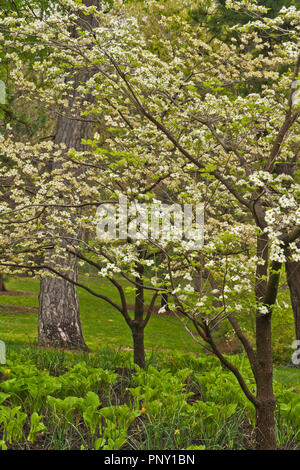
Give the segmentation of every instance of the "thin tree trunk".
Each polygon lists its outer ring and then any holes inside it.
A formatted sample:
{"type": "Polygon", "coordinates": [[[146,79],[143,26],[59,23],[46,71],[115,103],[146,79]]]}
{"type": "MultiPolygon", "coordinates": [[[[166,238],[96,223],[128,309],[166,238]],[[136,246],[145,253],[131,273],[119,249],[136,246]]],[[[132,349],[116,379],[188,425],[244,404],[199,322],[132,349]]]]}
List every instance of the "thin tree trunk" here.
{"type": "MultiPolygon", "coordinates": [[[[285,264],[286,273],[288,286],[290,291],[290,295],[294,318],[296,340],[300,340],[300,262],[287,261],[285,264]]],[[[297,167],[299,164],[299,158],[297,150],[295,154],[290,161],[283,163],[278,164],[275,168],[275,172],[280,175],[281,174],[286,174],[290,176],[295,179],[295,174],[297,167]]],[[[285,184],[291,184],[289,182],[285,184]]],[[[299,247],[299,241],[298,244],[299,247]]]]}
{"type": "Polygon", "coordinates": [[[273,362],[272,355],[271,332],[271,313],[263,316],[257,317],[256,322],[256,374],[257,396],[259,404],[256,408],[256,438],[257,448],[263,450],[271,450],[276,448],[275,425],[275,397],[273,391],[273,362]]]}
{"type": "Polygon", "coordinates": [[[133,345],[134,351],[134,363],[138,365],[140,367],[144,369],[145,367],[145,358],[144,337],[144,328],[137,325],[134,325],[132,328],[133,345]]]}
{"type": "Polygon", "coordinates": [[[136,289],[135,302],[134,319],[131,326],[133,340],[134,356],[134,363],[140,367],[144,369],[145,367],[145,358],[144,335],[144,298],[143,277],[144,269],[142,265],[137,265],[137,271],[139,274],[136,279],[138,285],[136,289]]]}
{"type": "MultiPolygon", "coordinates": [[[[273,391],[273,368],[272,345],[272,333],[271,326],[272,310],[270,309],[269,313],[262,315],[258,308],[256,319],[256,349],[255,372],[255,377],[257,389],[257,399],[259,404],[256,407],[256,444],[258,449],[265,450],[276,449],[275,422],[275,397],[273,391]]],[[[268,253],[268,236],[264,234],[257,237],[257,257],[264,259],[264,264],[257,265],[255,293],[257,304],[263,302],[266,296],[268,285],[267,277],[268,273],[268,262],[269,258],[268,253]]]]}
{"type": "MultiPolygon", "coordinates": [[[[75,285],[63,279],[47,276],[42,279],[41,283],[39,301],[39,314],[38,337],[39,344],[43,346],[63,347],[69,349],[75,349],[88,350],[83,337],[80,319],[78,295],[75,285]]],[[[67,152],[71,147],[80,152],[86,150],[86,146],[82,145],[81,140],[91,138],[93,123],[84,119],[80,113],[84,106],[85,97],[81,98],[76,88],[90,78],[91,72],[83,69],[76,74],[74,81],[73,96],[69,97],[68,109],[62,111],[57,123],[57,129],[55,139],[56,145],[64,144],[67,152]]],[[[78,275],[78,267],[77,260],[69,256],[63,259],[56,257],[55,252],[48,256],[47,264],[54,264],[57,270],[63,272],[68,269],[68,275],[72,280],[77,281],[78,275]]],[[[93,16],[78,16],[78,22],[93,27],[94,23],[93,16]]],[[[83,3],[88,6],[98,4],[97,0],[84,0],[83,3]]],[[[61,164],[54,160],[52,170],[61,169],[61,164]]],[[[61,238],[67,237],[69,233],[59,233],[61,238]]],[[[78,230],[78,239],[82,236],[78,230]]],[[[78,177],[78,170],[73,173],[78,177]]],[[[67,245],[63,240],[62,245],[67,245]]]]}

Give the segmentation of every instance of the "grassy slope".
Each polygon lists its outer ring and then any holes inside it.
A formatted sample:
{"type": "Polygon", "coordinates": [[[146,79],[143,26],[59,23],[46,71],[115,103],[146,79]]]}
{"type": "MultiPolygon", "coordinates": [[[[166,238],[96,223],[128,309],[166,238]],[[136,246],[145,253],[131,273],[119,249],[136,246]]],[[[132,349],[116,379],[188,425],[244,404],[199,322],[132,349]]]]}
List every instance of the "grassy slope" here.
{"type": "Polygon", "coordinates": [[[285,386],[289,387],[293,387],[294,391],[297,391],[300,395],[300,370],[298,369],[292,369],[280,366],[276,368],[274,372],[274,376],[277,381],[282,382],[285,386]]]}
{"type": "MultiPolygon", "coordinates": [[[[81,316],[84,337],[89,347],[94,351],[105,346],[128,347],[132,345],[130,331],[120,313],[108,304],[92,295],[79,287],[79,292],[81,316]]],[[[199,351],[199,347],[188,335],[178,319],[174,318],[152,316],[145,331],[145,342],[146,348],[153,349],[158,348],[176,350],[183,352],[199,351]]],[[[35,313],[9,315],[0,313],[0,338],[5,341],[11,341],[21,343],[37,343],[37,312],[33,311],[35,313]]],[[[14,278],[8,281],[6,285],[9,290],[18,290],[32,292],[36,292],[36,296],[0,296],[0,303],[6,305],[22,305],[38,307],[39,282],[35,280],[22,278],[18,279],[14,278]]],[[[118,301],[115,288],[108,281],[101,279],[88,279],[87,284],[92,289],[118,301]]],[[[133,299],[129,297],[129,302],[133,304],[133,299]]]]}
{"type": "MultiPolygon", "coordinates": [[[[105,302],[93,296],[79,287],[80,306],[83,331],[86,342],[93,352],[108,346],[124,348],[132,346],[130,331],[121,315],[105,302]]],[[[162,349],[183,352],[200,352],[200,348],[188,335],[178,319],[161,316],[162,317],[152,316],[145,332],[145,345],[149,350],[162,349]]],[[[33,309],[33,313],[27,314],[6,314],[0,313],[0,339],[6,341],[22,344],[37,344],[37,311],[33,309]]],[[[10,280],[6,283],[8,290],[18,290],[37,293],[35,296],[0,296],[0,304],[38,307],[39,281],[31,279],[16,278],[10,280]]],[[[275,371],[275,378],[287,386],[293,386],[300,394],[300,370],[278,367],[275,371]]],[[[118,302],[115,290],[108,281],[101,279],[84,279],[88,286],[94,290],[103,293],[118,302]]],[[[133,299],[129,297],[129,302],[133,304],[133,299]]]]}

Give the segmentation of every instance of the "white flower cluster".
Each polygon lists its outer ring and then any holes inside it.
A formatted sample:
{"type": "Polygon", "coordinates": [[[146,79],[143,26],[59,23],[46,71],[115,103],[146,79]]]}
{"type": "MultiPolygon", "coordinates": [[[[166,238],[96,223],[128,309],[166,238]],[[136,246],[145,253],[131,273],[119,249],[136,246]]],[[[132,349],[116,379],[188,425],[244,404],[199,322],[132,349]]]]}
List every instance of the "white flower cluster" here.
{"type": "Polygon", "coordinates": [[[107,263],[107,265],[101,269],[98,273],[101,277],[105,277],[110,276],[114,273],[118,273],[121,272],[121,269],[117,266],[116,265],[111,263],[107,263]]]}
{"type": "Polygon", "coordinates": [[[267,8],[257,4],[258,3],[254,0],[226,0],[226,7],[234,10],[238,11],[242,9],[246,9],[250,11],[252,11],[256,13],[265,13],[267,12],[267,8]]]}
{"type": "Polygon", "coordinates": [[[292,261],[299,262],[300,260],[300,246],[296,246],[298,245],[294,242],[289,245],[291,258],[292,261]]]}
{"type": "Polygon", "coordinates": [[[269,310],[267,306],[263,305],[258,307],[258,311],[263,315],[265,315],[269,313],[269,310]]]}
{"type": "Polygon", "coordinates": [[[283,243],[277,238],[275,239],[274,239],[271,246],[270,255],[270,260],[272,261],[276,261],[280,263],[285,263],[286,261],[286,255],[285,255],[283,243]]]}
{"type": "Polygon", "coordinates": [[[255,185],[259,187],[263,187],[268,183],[272,181],[273,177],[271,173],[260,170],[253,173],[249,176],[249,180],[255,185]]]}

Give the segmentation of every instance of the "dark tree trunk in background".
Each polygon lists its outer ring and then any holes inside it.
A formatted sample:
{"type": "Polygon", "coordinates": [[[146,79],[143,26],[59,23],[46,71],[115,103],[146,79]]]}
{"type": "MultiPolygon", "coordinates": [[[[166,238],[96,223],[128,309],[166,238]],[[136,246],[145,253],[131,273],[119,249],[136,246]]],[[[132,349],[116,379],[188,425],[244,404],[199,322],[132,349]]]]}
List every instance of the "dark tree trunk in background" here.
{"type": "Polygon", "coordinates": [[[165,308],[165,311],[169,312],[170,310],[168,302],[168,294],[164,293],[162,294],[161,295],[161,308],[165,308]]]}
{"type": "MultiPolygon", "coordinates": [[[[41,282],[39,301],[39,320],[38,331],[39,345],[84,350],[88,349],[83,338],[80,319],[78,295],[75,285],[63,279],[46,276],[41,282]]],[[[81,144],[82,139],[90,139],[93,128],[93,124],[84,120],[84,117],[80,115],[80,108],[84,109],[83,104],[85,98],[81,99],[76,90],[79,85],[87,81],[91,75],[91,71],[83,70],[78,72],[74,78],[73,96],[69,97],[69,104],[67,110],[63,109],[58,119],[55,140],[55,144],[65,144],[67,150],[73,148],[78,151],[83,151],[87,148],[81,144]],[[76,101],[78,110],[74,113],[74,105],[76,101]]],[[[53,263],[58,271],[65,272],[68,268],[67,276],[77,282],[78,274],[78,265],[76,260],[70,256],[63,260],[59,258],[55,259],[55,253],[51,253],[52,257],[47,260],[49,265],[53,263]]],[[[83,27],[94,27],[94,21],[93,16],[78,16],[78,22],[83,27]]],[[[84,0],[83,3],[88,6],[100,4],[95,0],[84,0]]],[[[59,168],[60,164],[54,161],[52,170],[59,168]]],[[[74,169],[74,176],[78,175],[78,170],[74,169]]],[[[69,235],[66,233],[59,233],[62,237],[69,235]]],[[[81,235],[79,229],[78,239],[81,235]]]]}
{"type": "Polygon", "coordinates": [[[5,286],[3,275],[4,274],[0,274],[0,292],[6,292],[7,290],[5,286]]]}
{"type": "MultiPolygon", "coordinates": [[[[285,265],[286,271],[287,281],[290,292],[291,303],[293,311],[294,318],[295,330],[296,339],[300,340],[300,262],[287,261],[285,265]]],[[[295,172],[299,164],[299,160],[298,151],[296,151],[294,157],[290,161],[283,163],[277,164],[275,168],[275,173],[279,175],[282,174],[286,174],[295,179],[295,172]]],[[[299,247],[299,240],[298,245],[299,247]]]]}
{"type": "Polygon", "coordinates": [[[290,293],[291,303],[293,310],[295,329],[296,339],[300,341],[300,262],[286,261],[286,270],[287,282],[289,287],[290,293]]]}

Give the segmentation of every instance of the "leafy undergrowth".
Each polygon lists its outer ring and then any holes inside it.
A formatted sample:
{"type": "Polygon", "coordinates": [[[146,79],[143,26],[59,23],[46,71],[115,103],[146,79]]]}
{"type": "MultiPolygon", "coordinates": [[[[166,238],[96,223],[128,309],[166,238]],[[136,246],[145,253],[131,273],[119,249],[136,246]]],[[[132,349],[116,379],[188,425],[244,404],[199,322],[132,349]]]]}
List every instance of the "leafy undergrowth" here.
{"type": "MultiPolygon", "coordinates": [[[[133,365],[130,353],[123,351],[105,350],[98,354],[72,354],[61,351],[14,347],[9,349],[7,363],[0,368],[0,449],[55,449],[59,450],[76,449],[116,450],[123,449],[147,450],[186,449],[241,449],[254,448],[254,409],[244,396],[232,374],[222,368],[215,357],[162,353],[148,356],[146,372],[133,365]]],[[[277,400],[277,434],[278,446],[282,448],[299,448],[300,442],[300,412],[300,397],[297,389],[275,382],[275,389],[277,400]]],[[[249,386],[254,392],[254,384],[250,369],[245,358],[241,356],[230,357],[242,370],[249,386]]]]}

